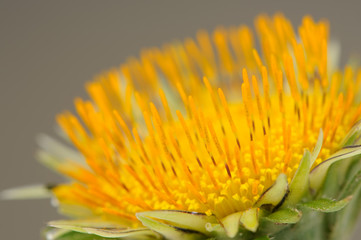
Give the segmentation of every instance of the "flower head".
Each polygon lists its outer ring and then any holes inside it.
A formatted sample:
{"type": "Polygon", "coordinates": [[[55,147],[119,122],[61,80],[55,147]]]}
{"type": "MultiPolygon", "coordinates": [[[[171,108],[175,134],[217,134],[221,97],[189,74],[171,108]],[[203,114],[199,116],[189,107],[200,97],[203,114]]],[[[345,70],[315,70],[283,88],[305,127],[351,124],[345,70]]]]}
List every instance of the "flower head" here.
{"type": "MultiPolygon", "coordinates": [[[[40,160],[71,179],[69,183],[51,189],[62,211],[78,218],[94,217],[127,227],[140,228],[144,225],[169,238],[175,236],[153,224],[173,225],[207,235],[217,231],[217,224],[224,227],[227,237],[235,236],[240,224],[249,231],[257,232],[260,217],[288,209],[298,220],[300,213],[293,208],[307,195],[309,187],[313,194],[318,192],[324,182],[328,167],[336,160],[359,154],[359,149],[354,146],[358,138],[351,139],[347,134],[358,121],[361,113],[360,96],[361,73],[348,65],[342,72],[330,64],[331,49],[328,45],[329,30],[327,21],[314,22],[311,17],[305,17],[297,33],[286,18],[279,14],[273,17],[259,16],[255,21],[258,43],[251,29],[245,26],[217,29],[210,35],[203,31],[198,32],[195,40],[191,39],[166,45],[161,49],[143,50],[139,59],[130,59],[118,69],[110,70],[86,86],[92,100],[75,99],[77,115],[67,112],[56,117],[64,133],[77,150],[65,149],[48,139],[43,139],[42,144],[44,148],[39,154],[40,160]],[[178,219],[186,217],[188,212],[199,213],[199,227],[178,219]],[[163,215],[167,212],[173,213],[175,217],[163,215]]],[[[78,231],[61,223],[53,223],[52,225],[78,231]]]]}

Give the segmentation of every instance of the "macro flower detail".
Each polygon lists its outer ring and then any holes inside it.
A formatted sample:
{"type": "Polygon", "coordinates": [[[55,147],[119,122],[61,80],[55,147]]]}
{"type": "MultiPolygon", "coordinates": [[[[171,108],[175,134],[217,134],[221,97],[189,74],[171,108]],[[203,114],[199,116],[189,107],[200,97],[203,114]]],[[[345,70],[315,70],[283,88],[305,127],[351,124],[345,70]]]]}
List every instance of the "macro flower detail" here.
{"type": "MultiPolygon", "coordinates": [[[[99,76],[86,86],[91,100],[75,99],[76,114],[65,112],[57,117],[63,142],[43,135],[40,139],[39,161],[68,178],[68,182],[49,188],[37,188],[37,192],[51,194],[60,212],[73,220],[51,221],[45,237],[55,240],[76,239],[273,239],[337,239],[349,237],[359,212],[361,168],[360,158],[361,72],[356,66],[348,65],[342,70],[338,69],[334,48],[329,40],[329,27],[327,21],[316,22],[309,16],[305,16],[297,32],[282,14],[271,17],[261,15],[255,19],[255,32],[246,26],[226,28],[219,27],[211,34],[201,31],[192,39],[142,51],[139,59],[131,58],[118,69],[114,69],[99,76]]],[[[8,198],[32,194],[35,188],[4,191],[3,196],[8,198]]]]}

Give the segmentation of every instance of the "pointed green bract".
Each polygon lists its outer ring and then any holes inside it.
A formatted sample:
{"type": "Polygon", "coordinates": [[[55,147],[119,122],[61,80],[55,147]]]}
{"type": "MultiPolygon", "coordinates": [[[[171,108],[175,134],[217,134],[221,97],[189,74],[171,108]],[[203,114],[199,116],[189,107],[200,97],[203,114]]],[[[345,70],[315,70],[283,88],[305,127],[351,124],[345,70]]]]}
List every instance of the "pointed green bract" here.
{"type": "Polygon", "coordinates": [[[210,233],[206,228],[206,224],[214,224],[219,222],[213,215],[209,216],[203,213],[191,212],[184,211],[168,210],[164,210],[162,211],[152,211],[137,213],[137,217],[146,217],[161,220],[166,223],[180,228],[188,229],[200,232],[206,234],[210,233]]]}
{"type": "Polygon", "coordinates": [[[311,166],[311,155],[309,151],[305,149],[305,152],[298,168],[291,182],[290,187],[290,193],[289,193],[285,202],[283,205],[286,206],[292,206],[298,203],[299,201],[303,196],[305,192],[305,191],[308,187],[308,179],[309,173],[311,166]]]}
{"type": "Polygon", "coordinates": [[[142,213],[137,213],[137,218],[141,221],[143,225],[152,230],[162,235],[166,238],[170,240],[193,240],[201,238],[205,238],[205,236],[199,232],[192,230],[178,227],[167,224],[164,223],[153,219],[147,216],[146,214],[142,213]]]}
{"type": "Polygon", "coordinates": [[[361,146],[357,145],[353,146],[351,146],[345,147],[334,154],[328,159],[320,164],[314,168],[310,174],[310,187],[315,191],[319,190],[322,185],[325,178],[328,170],[331,165],[336,162],[342,160],[356,156],[361,154],[361,146]]]}
{"type": "Polygon", "coordinates": [[[279,224],[294,224],[298,222],[301,218],[302,217],[302,213],[299,211],[295,209],[285,208],[283,208],[263,218],[271,222],[279,224]]]}
{"type": "Polygon", "coordinates": [[[331,199],[340,200],[342,199],[338,198],[340,191],[340,190],[344,184],[344,180],[347,169],[348,171],[348,166],[350,163],[351,159],[345,159],[345,160],[337,162],[336,162],[330,166],[328,170],[322,185],[318,191],[317,192],[310,188],[311,193],[313,193],[315,198],[317,199],[324,198],[331,199]]]}
{"type": "Polygon", "coordinates": [[[323,141],[323,131],[321,128],[320,130],[316,144],[311,154],[311,166],[313,165],[319,154],[321,150],[323,141]]]}
{"type": "Polygon", "coordinates": [[[256,203],[254,207],[259,207],[263,205],[272,204],[270,205],[276,206],[280,203],[288,191],[288,184],[287,177],[285,174],[281,173],[278,177],[273,185],[263,193],[256,203]]]}
{"type": "Polygon", "coordinates": [[[48,226],[63,229],[69,230],[77,232],[89,234],[93,234],[99,236],[109,238],[121,238],[128,237],[145,236],[143,237],[150,236],[155,236],[156,234],[148,229],[144,228],[139,229],[135,229],[125,228],[116,224],[110,222],[106,222],[99,219],[91,219],[87,220],[69,220],[53,221],[48,223],[48,226]]]}
{"type": "Polygon", "coordinates": [[[56,238],[48,238],[48,240],[107,240],[106,238],[99,236],[98,236],[91,234],[86,234],[78,232],[74,232],[70,231],[66,233],[61,235],[56,238]]]}
{"type": "Polygon", "coordinates": [[[341,145],[343,147],[349,146],[356,145],[360,144],[361,130],[361,121],[360,121],[354,125],[354,126],[348,133],[344,139],[341,145]]]}
{"type": "Polygon", "coordinates": [[[252,208],[242,212],[243,214],[241,215],[240,222],[244,228],[252,232],[256,232],[259,225],[258,213],[258,209],[256,208],[252,208]]]}
{"type": "Polygon", "coordinates": [[[304,207],[309,208],[316,211],[324,212],[328,213],[331,212],[335,212],[340,210],[346,206],[352,198],[350,197],[348,197],[344,199],[339,201],[336,201],[328,199],[319,199],[303,203],[299,204],[302,205],[304,207]]]}
{"type": "Polygon", "coordinates": [[[247,230],[252,232],[256,232],[259,225],[258,216],[258,209],[256,208],[252,208],[245,211],[235,213],[227,216],[221,220],[221,222],[225,230],[227,236],[231,238],[235,237],[238,232],[239,232],[240,226],[241,225],[247,230]]]}
{"type": "Polygon", "coordinates": [[[290,184],[290,191],[284,204],[284,206],[293,206],[299,202],[303,196],[305,192],[308,187],[309,175],[311,168],[318,156],[322,147],[323,136],[323,132],[321,128],[318,139],[312,153],[309,152],[309,150],[305,150],[303,157],[295,174],[290,184]]]}
{"type": "Polygon", "coordinates": [[[243,213],[244,212],[236,212],[238,213],[231,214],[221,220],[223,226],[224,226],[227,236],[231,238],[235,237],[239,230],[240,226],[240,220],[243,213]]]}

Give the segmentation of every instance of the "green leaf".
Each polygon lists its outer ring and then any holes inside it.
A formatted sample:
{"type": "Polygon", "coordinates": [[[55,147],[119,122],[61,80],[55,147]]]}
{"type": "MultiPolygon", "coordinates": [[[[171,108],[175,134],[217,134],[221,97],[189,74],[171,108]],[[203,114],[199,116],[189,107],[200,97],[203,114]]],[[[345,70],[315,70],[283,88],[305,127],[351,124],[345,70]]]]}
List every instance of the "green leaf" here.
{"type": "Polygon", "coordinates": [[[328,199],[318,199],[316,200],[303,203],[299,204],[302,205],[304,207],[317,211],[329,213],[330,212],[334,212],[338,211],[342,209],[348,204],[351,199],[351,197],[348,197],[344,199],[339,201],[336,201],[328,199]]]}
{"type": "Polygon", "coordinates": [[[302,213],[302,217],[297,224],[290,224],[278,225],[274,224],[276,228],[278,226],[283,226],[284,228],[277,231],[266,235],[271,236],[271,239],[278,240],[321,240],[329,239],[327,235],[328,228],[327,230],[324,225],[325,213],[318,212],[305,208],[304,207],[302,213]]]}
{"type": "Polygon", "coordinates": [[[298,168],[291,182],[290,187],[290,191],[285,201],[284,206],[293,206],[298,203],[300,199],[304,196],[305,190],[307,189],[308,185],[308,181],[309,173],[311,166],[311,155],[309,151],[305,149],[305,152],[298,168]]]}
{"type": "Polygon", "coordinates": [[[280,203],[288,191],[288,184],[287,177],[285,174],[281,173],[276,180],[275,183],[262,194],[255,204],[254,207],[260,207],[263,205],[272,204],[270,205],[276,206],[280,203]]]}
{"type": "Polygon", "coordinates": [[[193,240],[201,238],[205,238],[205,236],[201,233],[197,231],[189,229],[179,227],[164,223],[159,220],[156,220],[150,217],[149,214],[151,212],[141,212],[136,214],[137,218],[141,221],[143,225],[152,230],[163,235],[166,239],[173,240],[193,240]]]}
{"type": "Polygon", "coordinates": [[[159,210],[157,211],[149,211],[145,212],[137,213],[137,217],[140,216],[145,216],[149,218],[160,220],[165,223],[180,228],[192,230],[206,234],[209,234],[209,232],[206,228],[206,224],[215,224],[220,222],[216,219],[213,215],[209,216],[203,213],[183,211],[179,210],[159,210]]]}
{"type": "Polygon", "coordinates": [[[104,221],[100,219],[89,219],[87,220],[67,220],[53,221],[48,223],[48,226],[77,232],[89,234],[93,234],[99,236],[109,238],[120,238],[129,237],[150,236],[155,236],[155,233],[148,229],[143,228],[137,229],[125,228],[121,226],[114,223],[104,221]]]}
{"type": "Polygon", "coordinates": [[[263,218],[271,222],[279,224],[294,224],[298,222],[301,218],[302,217],[302,213],[299,211],[295,209],[285,208],[283,208],[263,218]]]}
{"type": "Polygon", "coordinates": [[[317,191],[319,190],[323,183],[325,179],[328,170],[331,165],[336,162],[345,159],[353,157],[357,155],[361,154],[361,147],[360,145],[357,145],[353,146],[349,146],[345,147],[334,154],[328,159],[323,162],[317,166],[311,171],[310,178],[310,186],[312,190],[317,191]]]}

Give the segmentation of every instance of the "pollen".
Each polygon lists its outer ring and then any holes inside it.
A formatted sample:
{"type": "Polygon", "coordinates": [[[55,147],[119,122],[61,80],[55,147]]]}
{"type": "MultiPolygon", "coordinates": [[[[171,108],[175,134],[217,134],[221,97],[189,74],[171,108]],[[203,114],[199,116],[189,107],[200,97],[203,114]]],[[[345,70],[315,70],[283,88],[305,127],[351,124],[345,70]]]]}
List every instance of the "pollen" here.
{"type": "Polygon", "coordinates": [[[255,32],[246,26],[226,28],[220,27],[211,34],[201,31],[192,39],[166,45],[160,49],[153,48],[142,51],[139,59],[132,58],[118,68],[103,74],[86,86],[92,100],[77,99],[75,103],[77,115],[66,112],[58,116],[57,120],[64,132],[86,161],[83,166],[70,157],[56,169],[71,179],[69,183],[55,187],[54,192],[61,205],[72,205],[88,208],[94,215],[113,218],[136,225],[135,213],[150,210],[168,210],[173,209],[208,213],[221,218],[233,213],[251,208],[266,189],[272,185],[280,173],[285,173],[290,183],[295,174],[305,149],[313,149],[322,128],[324,134],[322,149],[314,164],[319,164],[337,150],[346,134],[360,118],[361,108],[358,103],[361,78],[361,71],[348,66],[342,72],[328,63],[331,49],[328,45],[329,28],[327,21],[316,22],[310,17],[305,17],[297,33],[283,15],[277,13],[274,17],[260,16],[255,19],[255,32]]]}

